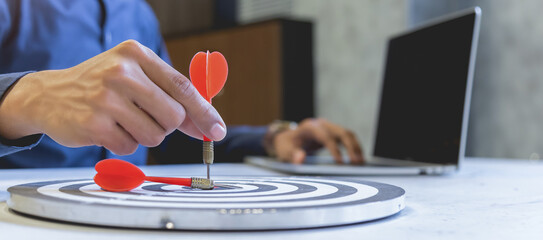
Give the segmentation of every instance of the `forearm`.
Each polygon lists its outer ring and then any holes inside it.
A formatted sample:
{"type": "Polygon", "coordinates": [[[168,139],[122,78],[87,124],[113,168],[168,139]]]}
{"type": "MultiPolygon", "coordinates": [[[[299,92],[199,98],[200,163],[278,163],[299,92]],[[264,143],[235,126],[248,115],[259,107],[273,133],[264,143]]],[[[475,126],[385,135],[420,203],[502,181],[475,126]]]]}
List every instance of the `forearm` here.
{"type": "Polygon", "coordinates": [[[12,84],[3,92],[3,95],[0,104],[0,134],[3,138],[13,140],[40,133],[31,122],[34,118],[31,113],[36,114],[35,107],[36,105],[45,103],[38,101],[30,101],[40,94],[39,88],[37,82],[33,79],[33,75],[45,73],[43,72],[37,72],[35,73],[29,72],[9,74],[14,76],[9,78],[5,81],[12,84]],[[13,78],[17,78],[14,82],[13,78]]]}
{"type": "MultiPolygon", "coordinates": [[[[0,114],[0,129],[6,129],[0,132],[0,157],[17,152],[22,150],[26,150],[31,148],[38,144],[42,136],[43,135],[38,135],[20,136],[20,138],[6,138],[2,133],[6,130],[10,130],[11,124],[8,119],[7,119],[0,114]]],[[[0,109],[2,108],[4,100],[7,94],[11,89],[14,84],[20,79],[30,72],[20,72],[18,73],[0,74],[0,109]]]]}
{"type": "Polygon", "coordinates": [[[32,72],[29,71],[27,72],[20,72],[4,74],[0,74],[0,105],[1,105],[3,101],[6,94],[13,85],[14,84],[21,78],[27,74],[32,72]]]}

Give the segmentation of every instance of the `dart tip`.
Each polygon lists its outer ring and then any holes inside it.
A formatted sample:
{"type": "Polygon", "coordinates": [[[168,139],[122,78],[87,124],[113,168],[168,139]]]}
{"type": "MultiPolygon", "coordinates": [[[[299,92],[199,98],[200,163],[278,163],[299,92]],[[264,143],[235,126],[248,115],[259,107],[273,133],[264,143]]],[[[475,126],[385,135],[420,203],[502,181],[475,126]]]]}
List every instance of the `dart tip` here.
{"type": "Polygon", "coordinates": [[[207,178],[209,181],[210,177],[210,164],[206,164],[207,168],[207,178]]]}

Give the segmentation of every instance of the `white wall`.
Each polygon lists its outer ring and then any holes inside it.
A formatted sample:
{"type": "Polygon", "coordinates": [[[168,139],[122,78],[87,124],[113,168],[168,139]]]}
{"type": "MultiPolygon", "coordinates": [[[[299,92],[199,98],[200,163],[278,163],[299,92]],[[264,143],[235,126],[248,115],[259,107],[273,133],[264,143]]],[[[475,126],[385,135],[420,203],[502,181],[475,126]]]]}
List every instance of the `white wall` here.
{"type": "Polygon", "coordinates": [[[483,11],[481,39],[475,77],[470,127],[468,142],[467,154],[475,156],[485,156],[505,158],[539,158],[543,150],[543,23],[542,19],[543,1],[537,0],[509,1],[505,0],[485,1],[475,1],[475,4],[481,5],[483,11]]]}
{"type": "Polygon", "coordinates": [[[390,0],[384,1],[360,0],[295,0],[293,6],[294,15],[310,18],[315,21],[316,41],[317,114],[353,129],[364,143],[367,154],[371,154],[374,122],[383,65],[386,37],[437,16],[472,6],[480,5],[483,13],[472,100],[466,155],[480,157],[534,159],[543,155],[543,1],[539,0],[512,1],[508,0],[390,0]]]}

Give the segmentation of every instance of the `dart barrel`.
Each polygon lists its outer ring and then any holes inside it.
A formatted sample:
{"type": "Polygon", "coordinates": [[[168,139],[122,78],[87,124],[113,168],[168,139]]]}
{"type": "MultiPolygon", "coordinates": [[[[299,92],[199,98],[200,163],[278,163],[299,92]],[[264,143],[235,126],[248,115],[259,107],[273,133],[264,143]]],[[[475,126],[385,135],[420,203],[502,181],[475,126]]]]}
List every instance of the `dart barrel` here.
{"type": "Polygon", "coordinates": [[[213,164],[214,160],[214,146],[213,141],[204,141],[203,144],[203,160],[204,164],[213,164]]]}

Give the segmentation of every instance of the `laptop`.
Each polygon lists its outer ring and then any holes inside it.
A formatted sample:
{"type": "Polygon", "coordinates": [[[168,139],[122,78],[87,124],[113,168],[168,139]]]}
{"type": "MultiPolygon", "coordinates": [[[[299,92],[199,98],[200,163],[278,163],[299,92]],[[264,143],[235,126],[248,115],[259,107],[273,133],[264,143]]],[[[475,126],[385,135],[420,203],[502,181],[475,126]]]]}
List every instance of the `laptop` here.
{"type": "Polygon", "coordinates": [[[264,157],[249,157],[245,159],[247,163],[292,174],[315,175],[390,175],[413,174],[442,174],[457,171],[464,156],[466,141],[468,118],[481,12],[478,6],[439,18],[409,31],[389,38],[384,75],[381,89],[380,104],[377,116],[373,156],[363,165],[335,165],[330,157],[309,157],[303,165],[295,165],[264,157]]]}

